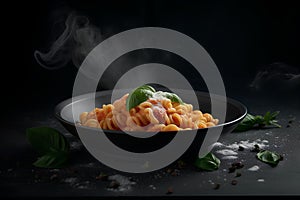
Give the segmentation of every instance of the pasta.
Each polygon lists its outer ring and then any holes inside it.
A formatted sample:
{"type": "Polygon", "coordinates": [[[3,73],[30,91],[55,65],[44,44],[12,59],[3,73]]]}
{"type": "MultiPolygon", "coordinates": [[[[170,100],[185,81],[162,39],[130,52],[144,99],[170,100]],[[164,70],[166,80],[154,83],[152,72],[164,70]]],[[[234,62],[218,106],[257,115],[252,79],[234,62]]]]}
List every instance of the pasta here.
{"type": "Polygon", "coordinates": [[[165,97],[161,98],[153,98],[151,97],[147,100],[132,108],[128,111],[126,108],[126,101],[129,95],[130,94],[126,94],[122,97],[111,104],[101,106],[103,108],[96,108],[89,112],[83,112],[80,116],[80,124],[85,126],[110,130],[139,131],[173,131],[197,129],[212,127],[218,124],[219,120],[214,118],[210,113],[203,113],[199,110],[193,110],[192,104],[173,102],[169,99],[165,97]]]}

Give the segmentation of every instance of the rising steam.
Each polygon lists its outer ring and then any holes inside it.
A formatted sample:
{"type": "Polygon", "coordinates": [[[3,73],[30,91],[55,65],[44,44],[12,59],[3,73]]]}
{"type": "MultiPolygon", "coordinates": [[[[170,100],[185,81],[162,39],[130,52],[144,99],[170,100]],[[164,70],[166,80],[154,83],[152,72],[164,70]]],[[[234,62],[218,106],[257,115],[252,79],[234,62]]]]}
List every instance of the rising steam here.
{"type": "Polygon", "coordinates": [[[102,41],[102,37],[99,29],[90,23],[88,18],[84,16],[80,16],[73,12],[67,18],[65,24],[65,30],[51,46],[49,51],[47,53],[43,53],[39,51],[34,51],[34,56],[37,62],[42,66],[47,69],[52,70],[62,68],[72,60],[73,64],[77,67],[79,67],[89,52],[98,44],[102,41]]]}
{"type": "Polygon", "coordinates": [[[284,63],[277,62],[263,67],[257,73],[250,85],[250,87],[256,90],[262,90],[267,89],[274,90],[275,87],[277,92],[278,91],[284,90],[286,91],[294,89],[299,89],[300,87],[300,73],[298,69],[296,67],[288,65],[284,63]]]}

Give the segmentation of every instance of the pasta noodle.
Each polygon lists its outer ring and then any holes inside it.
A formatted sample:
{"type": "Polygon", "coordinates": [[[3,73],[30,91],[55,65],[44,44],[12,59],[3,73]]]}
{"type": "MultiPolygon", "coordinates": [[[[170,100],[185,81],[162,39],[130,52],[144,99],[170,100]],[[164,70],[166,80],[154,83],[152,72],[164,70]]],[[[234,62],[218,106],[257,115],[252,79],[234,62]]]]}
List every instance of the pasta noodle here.
{"type": "Polygon", "coordinates": [[[217,125],[219,121],[210,114],[208,113],[203,113],[199,110],[193,110],[193,105],[185,103],[181,104],[177,102],[171,102],[171,100],[167,98],[149,98],[148,100],[141,103],[137,106],[129,110],[129,113],[126,109],[126,100],[128,97],[128,93],[121,98],[117,100],[112,104],[104,105],[100,108],[96,108],[89,112],[83,112],[80,116],[80,124],[84,126],[112,130],[137,131],[173,131],[197,129],[211,127],[217,125]]]}

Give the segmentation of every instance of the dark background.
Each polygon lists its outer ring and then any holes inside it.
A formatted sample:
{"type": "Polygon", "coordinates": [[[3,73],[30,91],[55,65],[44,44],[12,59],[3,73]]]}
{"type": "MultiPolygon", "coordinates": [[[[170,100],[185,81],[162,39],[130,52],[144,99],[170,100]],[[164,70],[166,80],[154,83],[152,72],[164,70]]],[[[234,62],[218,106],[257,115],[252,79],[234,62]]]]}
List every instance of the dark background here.
{"type": "MultiPolygon", "coordinates": [[[[70,12],[75,11],[88,17],[93,24],[99,27],[105,38],[125,30],[138,27],[151,26],[170,28],[181,32],[193,38],[205,48],[217,65],[223,78],[227,95],[245,103],[251,112],[254,107],[256,112],[266,112],[270,107],[274,112],[278,108],[282,111],[285,118],[291,113],[299,111],[300,105],[299,85],[287,85],[284,79],[276,79],[268,85],[258,90],[249,87],[255,76],[259,71],[269,66],[281,67],[282,73],[291,72],[299,74],[300,66],[300,38],[300,8],[295,1],[213,1],[209,0],[201,1],[118,1],[114,0],[106,1],[65,1],[48,1],[15,1],[2,3],[2,39],[1,92],[2,112],[1,119],[3,126],[1,130],[1,168],[5,169],[15,167],[17,158],[26,160],[24,165],[28,168],[35,159],[34,155],[22,155],[23,147],[32,152],[24,136],[25,128],[40,125],[51,126],[50,122],[57,123],[50,115],[51,120],[47,119],[57,103],[71,97],[74,80],[78,70],[71,61],[64,67],[57,70],[48,70],[40,66],[35,60],[33,54],[35,50],[48,51],[52,43],[64,31],[64,21],[70,12]]],[[[197,89],[203,89],[200,79],[191,79],[197,89]]],[[[294,134],[299,133],[299,128],[295,128],[294,134]]],[[[109,89],[108,85],[98,89],[109,89]]],[[[294,146],[299,146],[294,140],[294,146]]]]}
{"type": "MultiPolygon", "coordinates": [[[[66,67],[56,70],[47,70],[38,65],[33,56],[34,50],[48,51],[52,43],[64,30],[64,22],[68,14],[72,11],[76,11],[88,17],[92,23],[99,27],[105,38],[116,33],[132,28],[147,26],[155,26],[173,29],[181,32],[191,37],[200,43],[209,53],[217,65],[223,77],[226,89],[229,96],[239,97],[251,93],[253,97],[261,95],[261,92],[249,90],[249,86],[255,75],[260,69],[275,62],[281,62],[299,69],[300,64],[299,57],[299,37],[300,33],[299,16],[299,7],[295,1],[213,1],[87,1],[59,1],[25,1],[13,2],[3,7],[3,30],[4,56],[1,75],[9,80],[2,79],[3,92],[10,98],[3,98],[11,105],[21,104],[23,109],[46,103],[53,105],[64,99],[71,97],[72,88],[77,69],[70,61],[66,67]]],[[[287,90],[288,94],[297,92],[287,90]]],[[[267,88],[263,93],[270,92],[267,88]]],[[[280,97],[275,91],[275,97],[280,97]]],[[[8,109],[13,109],[9,105],[8,109]]],[[[274,88],[270,89],[274,92],[274,88]]]]}

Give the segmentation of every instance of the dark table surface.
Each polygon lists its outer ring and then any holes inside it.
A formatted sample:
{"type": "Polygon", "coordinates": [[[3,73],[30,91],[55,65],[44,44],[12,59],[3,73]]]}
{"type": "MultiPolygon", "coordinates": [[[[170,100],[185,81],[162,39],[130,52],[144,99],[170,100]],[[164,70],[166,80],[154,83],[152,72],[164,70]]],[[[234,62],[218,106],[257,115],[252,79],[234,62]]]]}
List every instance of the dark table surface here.
{"type": "Polygon", "coordinates": [[[0,194],[6,196],[50,196],[54,197],[61,196],[146,196],[165,196],[169,188],[173,190],[172,196],[201,195],[299,195],[300,165],[300,116],[299,101],[278,101],[270,102],[267,98],[236,97],[246,104],[250,112],[256,114],[262,114],[269,110],[273,111],[280,110],[279,121],[283,128],[278,128],[255,130],[239,133],[230,133],[221,135],[219,142],[228,145],[237,142],[249,140],[250,142],[267,140],[265,148],[283,155],[284,159],[275,168],[256,159],[255,154],[248,149],[237,151],[237,160],[223,159],[221,154],[217,153],[220,147],[215,147],[212,152],[221,159],[221,165],[218,171],[206,172],[197,171],[192,164],[187,163],[185,167],[181,169],[175,164],[161,170],[145,174],[129,174],[115,171],[101,164],[89,154],[79,140],[66,131],[53,116],[53,109],[56,103],[48,104],[36,104],[22,110],[9,120],[3,121],[4,125],[1,129],[2,138],[0,148],[1,163],[0,170],[0,194]],[[25,129],[33,126],[49,126],[57,129],[65,134],[71,145],[70,161],[66,168],[60,169],[42,169],[31,166],[37,156],[27,141],[25,135],[25,129]],[[102,172],[109,175],[118,174],[128,178],[132,184],[129,189],[125,187],[123,191],[107,189],[110,182],[95,179],[102,172]],[[237,171],[242,175],[236,178],[236,172],[230,174],[228,169],[233,162],[241,162],[245,166],[237,171]],[[256,171],[247,170],[255,165],[260,168],[256,171]],[[179,174],[168,173],[174,169],[178,169],[179,174]],[[236,185],[231,184],[233,180],[237,180],[236,185]]]}

